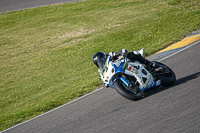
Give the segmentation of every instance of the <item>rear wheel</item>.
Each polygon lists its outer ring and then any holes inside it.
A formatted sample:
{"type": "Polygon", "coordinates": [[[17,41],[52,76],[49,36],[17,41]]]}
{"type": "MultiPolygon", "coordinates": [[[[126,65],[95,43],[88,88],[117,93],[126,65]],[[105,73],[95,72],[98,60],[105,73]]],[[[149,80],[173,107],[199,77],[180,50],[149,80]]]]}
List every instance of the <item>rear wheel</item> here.
{"type": "Polygon", "coordinates": [[[157,75],[158,73],[157,78],[160,79],[161,79],[161,85],[163,86],[167,86],[165,87],[170,86],[174,84],[175,84],[176,80],[176,78],[175,74],[169,67],[162,63],[158,62],[155,63],[160,67],[161,67],[165,68],[163,70],[164,72],[161,71],[160,75],[158,72],[157,75]]]}
{"type": "Polygon", "coordinates": [[[132,100],[136,100],[134,101],[141,99],[143,95],[142,89],[141,91],[140,88],[136,86],[132,87],[134,88],[129,88],[125,85],[124,84],[121,80],[118,79],[114,84],[114,87],[117,92],[122,96],[126,98],[132,100]]]}

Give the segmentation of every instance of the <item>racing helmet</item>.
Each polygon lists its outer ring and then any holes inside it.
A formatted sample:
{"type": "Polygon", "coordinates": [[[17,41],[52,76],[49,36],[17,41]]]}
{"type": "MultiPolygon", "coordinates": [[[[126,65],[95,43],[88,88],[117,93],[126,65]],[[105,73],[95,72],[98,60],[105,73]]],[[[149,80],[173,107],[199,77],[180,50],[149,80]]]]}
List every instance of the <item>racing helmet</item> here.
{"type": "Polygon", "coordinates": [[[104,66],[107,58],[107,55],[103,52],[97,52],[95,55],[94,53],[93,60],[94,63],[98,68],[103,69],[104,66]]]}

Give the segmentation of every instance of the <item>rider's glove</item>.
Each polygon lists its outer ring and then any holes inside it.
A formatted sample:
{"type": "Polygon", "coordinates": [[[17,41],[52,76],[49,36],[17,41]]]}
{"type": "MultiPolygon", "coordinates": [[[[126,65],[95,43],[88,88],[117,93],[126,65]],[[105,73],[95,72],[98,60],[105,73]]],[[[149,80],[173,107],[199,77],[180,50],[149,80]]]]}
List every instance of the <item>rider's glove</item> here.
{"type": "Polygon", "coordinates": [[[112,60],[117,60],[119,56],[120,57],[121,56],[122,57],[126,57],[128,51],[125,49],[123,49],[118,52],[109,52],[109,56],[113,57],[112,58],[112,60]]]}
{"type": "Polygon", "coordinates": [[[121,52],[123,57],[125,57],[127,55],[128,51],[126,49],[122,49],[121,52]]]}

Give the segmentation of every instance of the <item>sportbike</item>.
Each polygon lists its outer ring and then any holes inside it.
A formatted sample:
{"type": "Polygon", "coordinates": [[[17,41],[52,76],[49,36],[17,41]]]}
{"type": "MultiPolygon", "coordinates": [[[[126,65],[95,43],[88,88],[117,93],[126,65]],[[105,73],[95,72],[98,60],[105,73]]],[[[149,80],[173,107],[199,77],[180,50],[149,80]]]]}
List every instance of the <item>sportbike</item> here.
{"type": "MultiPolygon", "coordinates": [[[[176,80],[176,77],[174,73],[169,67],[164,64],[159,62],[155,62],[158,67],[157,68],[153,68],[144,65],[139,62],[134,62],[125,57],[118,58],[118,59],[113,61],[111,57],[112,56],[108,57],[103,68],[102,67],[103,71],[100,72],[101,78],[103,80],[104,86],[114,88],[119,94],[128,99],[133,100],[138,100],[142,98],[143,96],[143,92],[151,88],[161,86],[169,86],[174,84],[176,80]]],[[[144,49],[140,49],[142,50],[138,51],[144,58],[144,49]]]]}

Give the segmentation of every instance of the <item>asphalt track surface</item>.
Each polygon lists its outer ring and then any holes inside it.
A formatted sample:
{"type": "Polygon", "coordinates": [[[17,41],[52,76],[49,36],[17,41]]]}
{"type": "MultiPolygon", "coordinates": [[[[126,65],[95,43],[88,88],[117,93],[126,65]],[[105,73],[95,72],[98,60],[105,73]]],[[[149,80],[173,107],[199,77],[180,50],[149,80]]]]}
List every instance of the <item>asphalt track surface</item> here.
{"type": "Polygon", "coordinates": [[[82,1],[84,0],[0,0],[0,13],[8,12],[13,11],[19,10],[22,9],[37,7],[42,6],[54,4],[67,2],[71,2],[82,1]]]}
{"type": "Polygon", "coordinates": [[[149,92],[144,95],[144,98],[136,102],[128,100],[120,96],[114,89],[108,88],[103,88],[79,99],[40,116],[18,125],[5,131],[7,133],[79,133],[159,133],[163,132],[170,133],[200,133],[200,67],[200,40],[198,43],[172,56],[161,61],[161,62],[166,64],[173,69],[177,77],[177,81],[175,85],[170,87],[161,87],[155,90],[149,92]]]}

